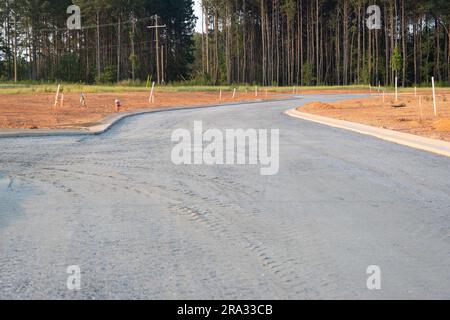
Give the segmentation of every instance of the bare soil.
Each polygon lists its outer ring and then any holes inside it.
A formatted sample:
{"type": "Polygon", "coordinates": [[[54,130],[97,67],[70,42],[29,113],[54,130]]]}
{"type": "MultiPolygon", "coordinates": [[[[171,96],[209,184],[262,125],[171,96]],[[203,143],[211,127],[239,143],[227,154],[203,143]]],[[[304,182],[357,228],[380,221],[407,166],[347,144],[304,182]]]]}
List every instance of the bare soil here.
{"type": "Polygon", "coordinates": [[[311,103],[299,108],[299,111],[327,117],[350,121],[373,126],[409,133],[436,139],[450,141],[450,92],[442,92],[437,95],[437,116],[434,115],[434,108],[433,101],[431,96],[422,96],[422,104],[419,103],[419,97],[412,94],[400,96],[397,102],[392,95],[385,97],[384,102],[382,97],[373,97],[361,99],[356,99],[332,103],[320,103],[322,102],[311,103]]]}
{"type": "Polygon", "coordinates": [[[86,126],[94,124],[109,114],[116,112],[115,103],[116,98],[122,103],[119,112],[148,108],[183,107],[233,102],[253,101],[259,99],[273,99],[283,97],[283,95],[272,93],[266,94],[261,92],[257,98],[253,92],[244,93],[238,92],[234,100],[231,92],[223,92],[221,101],[218,92],[156,92],[154,103],[149,103],[149,93],[145,92],[115,93],[97,93],[85,94],[86,107],[80,106],[80,94],[74,93],[64,94],[63,104],[58,100],[58,105],[54,107],[56,93],[20,94],[0,94],[0,128],[36,129],[41,128],[66,128],[86,126]]]}

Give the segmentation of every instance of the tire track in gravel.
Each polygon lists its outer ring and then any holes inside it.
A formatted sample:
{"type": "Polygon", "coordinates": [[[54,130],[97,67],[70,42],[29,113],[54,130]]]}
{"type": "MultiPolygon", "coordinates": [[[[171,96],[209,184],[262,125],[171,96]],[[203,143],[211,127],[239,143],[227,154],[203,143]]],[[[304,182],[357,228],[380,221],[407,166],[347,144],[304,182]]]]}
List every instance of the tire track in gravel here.
{"type": "Polygon", "coordinates": [[[271,267],[271,271],[282,278],[288,288],[293,290],[294,296],[319,297],[325,292],[331,296],[339,290],[339,283],[343,282],[343,275],[329,270],[338,270],[336,261],[327,253],[328,247],[325,241],[326,235],[322,234],[317,221],[310,215],[295,215],[294,221],[282,222],[274,216],[273,212],[269,213],[259,201],[262,192],[253,185],[235,182],[235,178],[222,174],[222,178],[217,177],[214,172],[205,171],[200,167],[196,167],[186,172],[182,172],[183,181],[190,181],[189,186],[185,183],[178,181],[179,186],[171,191],[184,194],[188,198],[182,202],[191,206],[179,206],[178,209],[189,216],[191,222],[203,222],[212,232],[227,233],[227,240],[233,239],[237,235],[241,235],[240,239],[246,243],[246,248],[251,250],[257,256],[264,267],[271,267]],[[221,192],[214,192],[215,196],[211,197],[211,192],[205,194],[194,191],[190,186],[202,184],[206,190],[220,190],[221,192]],[[234,195],[240,194],[239,201],[230,199],[222,194],[225,190],[234,195]],[[302,253],[298,253],[292,244],[297,244],[307,252],[305,259],[301,258],[302,253]],[[316,281],[313,286],[309,276],[321,274],[320,280],[316,281]],[[270,225],[277,237],[267,234],[267,225],[270,225]],[[273,243],[283,243],[282,244],[273,249],[273,243]],[[235,228],[242,225],[250,227],[244,228],[235,228]],[[195,168],[200,168],[199,173],[196,172],[195,168]],[[315,254],[310,254],[312,247],[315,254]],[[265,245],[269,239],[270,246],[265,245]],[[247,193],[249,201],[245,200],[247,193]],[[227,213],[222,214],[225,208],[227,213]],[[256,239],[264,239],[262,242],[256,239]]]}
{"type": "MultiPolygon", "coordinates": [[[[311,230],[306,234],[299,234],[297,224],[280,224],[262,215],[259,209],[255,208],[249,213],[236,203],[200,194],[189,188],[186,184],[179,182],[180,187],[171,190],[186,195],[183,205],[172,204],[170,208],[174,213],[183,215],[196,226],[201,225],[210,232],[226,241],[237,244],[242,248],[247,249],[263,268],[272,274],[274,281],[293,297],[301,296],[307,298],[320,297],[320,291],[332,292],[337,289],[337,284],[340,279],[337,273],[325,273],[333,263],[322,250],[324,244],[319,242],[317,226],[313,220],[303,219],[303,230],[311,230]],[[308,255],[308,261],[299,261],[297,252],[275,253],[272,243],[283,243],[280,247],[289,248],[294,243],[300,243],[304,246],[316,248],[314,257],[308,255]],[[280,230],[279,235],[273,239],[271,246],[266,245],[267,241],[258,240],[252,234],[262,239],[271,237],[264,233],[258,233],[257,230],[265,230],[269,224],[275,230],[280,230]],[[317,289],[308,284],[308,277],[323,270],[323,276],[318,284],[316,281],[317,289]],[[247,226],[240,229],[239,226],[247,226]]],[[[234,181],[230,178],[221,183],[220,188],[229,183],[228,188],[233,189],[234,181]]],[[[202,182],[206,175],[194,175],[190,178],[197,177],[198,182],[202,182]]],[[[212,179],[212,183],[204,182],[211,186],[215,185],[216,180],[212,179]]]]}

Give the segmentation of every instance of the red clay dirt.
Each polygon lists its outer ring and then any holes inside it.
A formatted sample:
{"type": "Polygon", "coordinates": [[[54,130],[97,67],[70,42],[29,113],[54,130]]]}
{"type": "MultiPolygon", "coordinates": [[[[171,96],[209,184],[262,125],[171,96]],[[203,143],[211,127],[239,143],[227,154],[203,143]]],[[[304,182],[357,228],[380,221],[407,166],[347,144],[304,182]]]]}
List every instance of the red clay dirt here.
{"type": "Polygon", "coordinates": [[[63,106],[59,103],[54,109],[55,94],[46,93],[32,94],[0,94],[0,128],[34,129],[43,128],[69,128],[87,126],[94,124],[109,114],[115,113],[115,99],[120,100],[121,104],[120,112],[147,108],[149,109],[180,106],[186,107],[198,105],[205,105],[232,102],[254,101],[258,99],[276,99],[284,96],[279,94],[270,94],[266,97],[264,93],[255,98],[255,93],[237,93],[234,100],[231,92],[224,92],[220,101],[218,92],[156,92],[154,103],[149,103],[149,94],[145,92],[131,92],[129,93],[97,93],[85,94],[86,107],[80,107],[80,95],[76,93],[64,94],[63,106]]]}
{"type": "Polygon", "coordinates": [[[302,107],[298,108],[299,111],[327,117],[359,123],[377,127],[399,131],[436,139],[450,141],[450,92],[445,91],[437,95],[437,117],[435,117],[432,96],[426,96],[422,97],[422,106],[419,105],[419,98],[413,95],[402,95],[396,103],[394,96],[385,97],[384,104],[382,97],[374,97],[350,100],[333,103],[324,103],[318,102],[308,104],[302,107]]]}

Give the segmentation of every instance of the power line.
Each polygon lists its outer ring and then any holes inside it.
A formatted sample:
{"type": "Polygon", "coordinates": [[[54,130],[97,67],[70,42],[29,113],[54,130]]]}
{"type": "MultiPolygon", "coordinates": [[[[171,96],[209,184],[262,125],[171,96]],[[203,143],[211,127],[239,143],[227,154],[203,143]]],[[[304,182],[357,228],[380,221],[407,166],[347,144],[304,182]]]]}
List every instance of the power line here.
{"type": "MultiPolygon", "coordinates": [[[[117,23],[109,23],[107,24],[103,24],[86,26],[81,28],[81,30],[70,30],[66,28],[57,28],[45,29],[41,29],[40,32],[50,32],[61,31],[65,32],[76,31],[82,31],[91,29],[95,29],[98,27],[102,27],[115,26],[119,24],[117,23]]],[[[135,23],[144,22],[149,21],[153,19],[153,17],[143,17],[145,18],[135,19],[135,23]]],[[[134,22],[132,21],[128,21],[124,22],[121,22],[122,25],[132,24],[134,22]]]]}

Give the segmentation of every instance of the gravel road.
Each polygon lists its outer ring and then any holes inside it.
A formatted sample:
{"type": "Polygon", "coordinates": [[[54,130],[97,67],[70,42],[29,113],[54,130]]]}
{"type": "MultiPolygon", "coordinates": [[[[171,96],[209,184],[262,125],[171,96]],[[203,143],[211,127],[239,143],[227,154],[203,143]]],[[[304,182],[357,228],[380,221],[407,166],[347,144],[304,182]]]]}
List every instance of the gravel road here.
{"type": "Polygon", "coordinates": [[[287,117],[283,111],[310,101],[336,101],[350,96],[311,96],[301,100],[158,113],[126,119],[101,136],[0,139],[0,299],[235,299],[376,299],[407,298],[444,299],[450,296],[450,159],[346,131],[287,117]],[[280,170],[276,176],[261,176],[258,166],[174,166],[169,158],[174,144],[170,139],[173,130],[179,128],[192,129],[194,120],[202,120],[204,128],[280,129],[280,170]],[[77,264],[81,269],[81,291],[68,291],[66,267],[77,264]],[[381,268],[381,290],[368,290],[366,269],[371,264],[381,268]]]}

